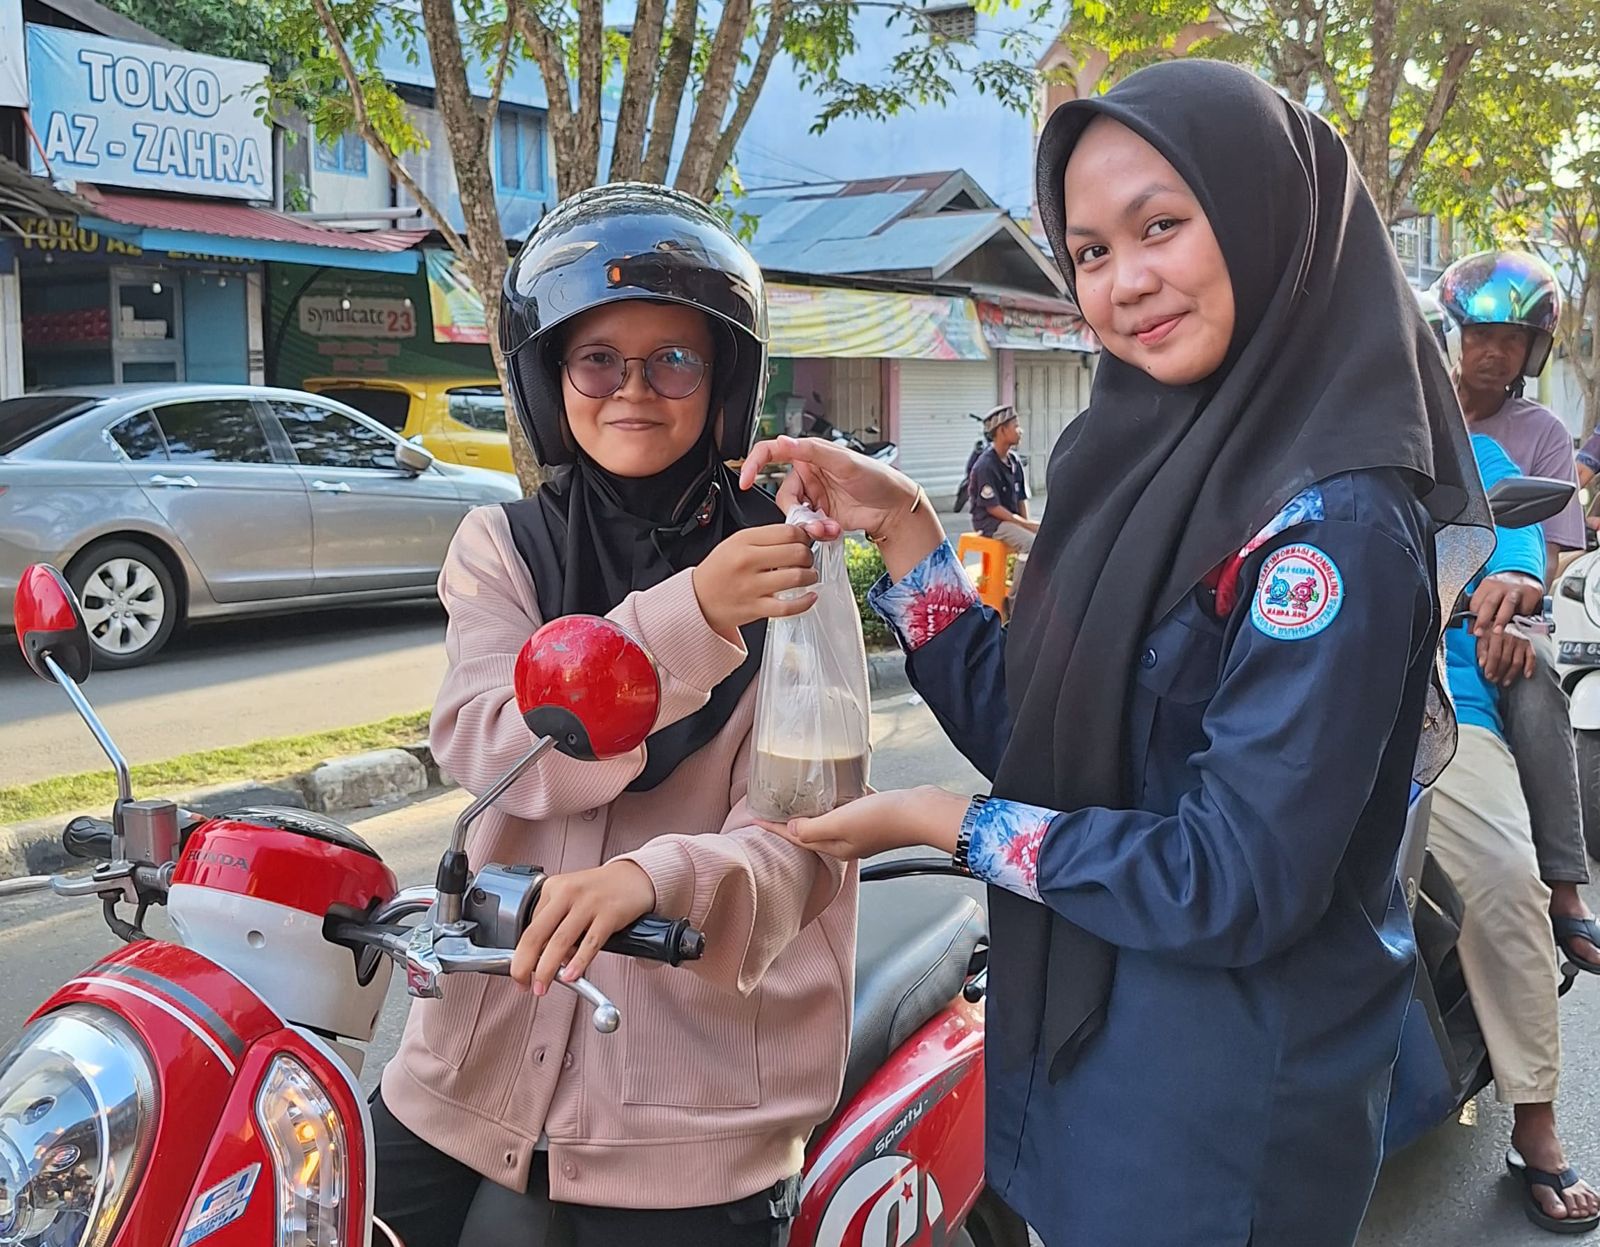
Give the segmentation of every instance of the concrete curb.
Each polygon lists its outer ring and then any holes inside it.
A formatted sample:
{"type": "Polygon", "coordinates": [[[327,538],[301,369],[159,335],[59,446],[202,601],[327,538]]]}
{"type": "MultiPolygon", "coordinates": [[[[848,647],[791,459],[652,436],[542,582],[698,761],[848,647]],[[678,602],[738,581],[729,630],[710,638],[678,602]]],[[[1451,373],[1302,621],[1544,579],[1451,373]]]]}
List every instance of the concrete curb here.
{"type": "Polygon", "coordinates": [[[910,685],[905,668],[905,654],[898,649],[867,650],[869,689],[873,696],[886,695],[909,691],[910,685]]]}
{"type": "MultiPolygon", "coordinates": [[[[330,814],[394,804],[429,789],[455,786],[452,778],[441,771],[426,740],[406,746],[329,760],[307,771],[265,783],[250,781],[208,787],[171,797],[180,807],[211,816],[250,806],[275,806],[307,809],[330,814]]],[[[71,863],[61,846],[61,830],[74,814],[66,813],[11,826],[0,825],[0,879],[56,871],[71,863]]],[[[898,650],[874,650],[867,653],[869,688],[873,697],[893,695],[909,690],[903,654],[898,650]]],[[[105,818],[107,810],[78,811],[105,818]]]]}
{"type": "MultiPolygon", "coordinates": [[[[249,781],[212,786],[181,794],[169,794],[180,807],[211,816],[250,806],[274,806],[306,809],[330,814],[397,803],[434,786],[453,784],[437,765],[426,741],[401,748],[385,749],[326,761],[306,771],[267,783],[249,781]]],[[[59,843],[62,829],[74,814],[65,813],[12,826],[0,826],[0,878],[53,872],[72,862],[59,843]]],[[[107,810],[78,811],[105,818],[107,810]]]]}

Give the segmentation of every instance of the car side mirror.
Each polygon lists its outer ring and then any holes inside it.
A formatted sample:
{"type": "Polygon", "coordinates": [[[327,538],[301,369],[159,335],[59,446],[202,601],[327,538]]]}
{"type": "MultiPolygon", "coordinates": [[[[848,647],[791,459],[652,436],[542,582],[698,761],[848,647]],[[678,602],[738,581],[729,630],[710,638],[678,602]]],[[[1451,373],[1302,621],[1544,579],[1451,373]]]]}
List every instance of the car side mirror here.
{"type": "Polygon", "coordinates": [[[423,447],[409,442],[402,442],[396,448],[394,457],[402,468],[415,474],[419,474],[428,470],[435,463],[435,457],[423,447]]]}
{"type": "Polygon", "coordinates": [[[1502,479],[1488,490],[1488,497],[1495,524],[1507,528],[1518,528],[1540,523],[1559,515],[1569,502],[1577,489],[1573,482],[1550,478],[1517,476],[1502,479]]]}
{"type": "Polygon", "coordinates": [[[568,615],[545,624],[528,641],[519,654],[514,667],[514,694],[525,722],[535,736],[552,738],[558,751],[583,761],[604,760],[639,749],[654,728],[660,705],[660,682],[655,666],[643,647],[617,624],[597,616],[568,615]]]}
{"type": "Polygon", "coordinates": [[[19,645],[30,669],[42,679],[53,682],[56,678],[45,662],[48,657],[72,681],[82,683],[92,670],[92,649],[81,607],[72,589],[59,571],[49,564],[33,564],[23,572],[16,591],[14,607],[14,622],[19,645]]]}

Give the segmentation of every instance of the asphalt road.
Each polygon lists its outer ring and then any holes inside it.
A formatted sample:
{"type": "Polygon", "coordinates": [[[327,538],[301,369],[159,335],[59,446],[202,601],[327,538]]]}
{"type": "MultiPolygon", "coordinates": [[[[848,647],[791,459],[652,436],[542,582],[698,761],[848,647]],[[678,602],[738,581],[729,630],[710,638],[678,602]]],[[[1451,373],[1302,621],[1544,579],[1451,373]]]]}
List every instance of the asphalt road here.
{"type": "MultiPolygon", "coordinates": [[[[94,672],[85,689],[131,763],[158,760],[190,752],[367,723],[429,707],[444,673],[444,613],[437,604],[404,604],[198,626],[178,638],[149,665],[126,670],[94,672]]],[[[104,767],[104,757],[62,693],[30,674],[8,633],[0,638],[0,786],[104,767]]]]}
{"type": "MultiPolygon", "coordinates": [[[[176,637],[151,664],[128,671],[96,671],[85,689],[131,762],[153,761],[201,750],[366,723],[429,707],[445,671],[443,609],[435,604],[402,604],[303,613],[286,617],[201,624],[176,637]]],[[[9,634],[0,634],[0,787],[103,767],[104,758],[63,695],[28,672],[9,634]]],[[[969,527],[966,517],[946,515],[946,527],[953,535],[969,527]]]]}
{"type": "MultiPolygon", "coordinates": [[[[1525,1222],[1512,1182],[1503,1177],[1502,1153],[1509,1133],[1509,1113],[1482,1096],[1472,1107],[1470,1123],[1447,1126],[1391,1163],[1383,1177],[1360,1241],[1362,1247],[1546,1247],[1552,1238],[1525,1222]]],[[[4,903],[0,940],[0,1038],[15,1036],[31,1009],[57,986],[110,948],[112,939],[100,924],[97,908],[84,903],[31,897],[4,903]]],[[[1570,1160],[1588,1175],[1600,1174],[1600,991],[1586,979],[1567,998],[1562,1009],[1566,1054],[1562,1109],[1570,1160]]],[[[874,783],[883,789],[936,781],[955,787],[976,786],[976,777],[943,738],[927,711],[910,696],[882,700],[876,707],[874,783]]],[[[453,819],[464,799],[460,793],[448,793],[362,819],[358,826],[407,884],[429,879],[453,819]]],[[[394,986],[363,1076],[370,1086],[397,1043],[406,1005],[402,990],[394,986]]],[[[1159,1189],[1159,1174],[1152,1174],[1152,1189],[1159,1189]]]]}

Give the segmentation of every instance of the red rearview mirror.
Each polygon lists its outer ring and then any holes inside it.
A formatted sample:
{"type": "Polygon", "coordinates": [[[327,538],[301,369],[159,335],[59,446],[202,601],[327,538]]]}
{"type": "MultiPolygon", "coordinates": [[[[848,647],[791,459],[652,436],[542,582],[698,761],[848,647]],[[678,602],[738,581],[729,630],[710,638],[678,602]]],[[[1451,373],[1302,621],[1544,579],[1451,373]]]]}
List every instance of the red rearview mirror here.
{"type": "Polygon", "coordinates": [[[47,655],[74,682],[83,682],[91,672],[92,650],[84,618],[74,593],[60,572],[48,564],[33,564],[22,573],[15,596],[14,619],[19,646],[29,666],[40,678],[53,681],[53,676],[43,661],[47,655]]]}
{"type": "Polygon", "coordinates": [[[581,760],[601,760],[625,754],[641,746],[654,727],[660,706],[660,681],[653,663],[643,647],[618,625],[598,616],[563,616],[541,627],[527,642],[516,660],[514,684],[516,698],[525,722],[536,735],[553,737],[559,751],[581,760]]]}

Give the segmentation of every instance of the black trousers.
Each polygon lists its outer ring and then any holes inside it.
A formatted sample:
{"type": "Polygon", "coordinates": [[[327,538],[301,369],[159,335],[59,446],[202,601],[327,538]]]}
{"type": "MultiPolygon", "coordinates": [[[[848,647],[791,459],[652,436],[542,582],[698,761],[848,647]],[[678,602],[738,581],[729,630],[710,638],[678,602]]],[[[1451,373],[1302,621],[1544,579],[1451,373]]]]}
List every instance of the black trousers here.
{"type": "MultiPolygon", "coordinates": [[[[735,1203],[701,1208],[653,1210],[601,1208],[553,1202],[549,1197],[547,1154],[536,1153],[526,1192],[517,1193],[488,1180],[422,1140],[396,1119],[377,1093],[371,1101],[375,1155],[375,1213],[410,1247],[767,1247],[784,1247],[798,1198],[798,1178],[735,1203]]],[[[695,1164],[692,1149],[686,1149],[683,1164],[695,1164]]]]}
{"type": "Polygon", "coordinates": [[[1575,748],[1570,721],[1569,702],[1556,669],[1557,651],[1548,637],[1539,636],[1532,641],[1537,662],[1534,678],[1515,680],[1499,697],[1508,743],[1516,762],[1530,817],[1532,836],[1543,881],[1589,883],[1588,861],[1581,815],[1581,802],[1575,748]]]}

